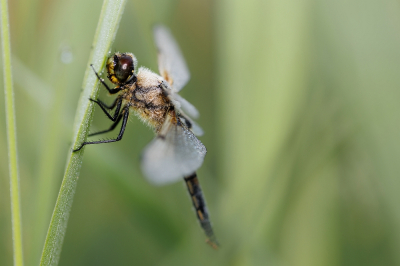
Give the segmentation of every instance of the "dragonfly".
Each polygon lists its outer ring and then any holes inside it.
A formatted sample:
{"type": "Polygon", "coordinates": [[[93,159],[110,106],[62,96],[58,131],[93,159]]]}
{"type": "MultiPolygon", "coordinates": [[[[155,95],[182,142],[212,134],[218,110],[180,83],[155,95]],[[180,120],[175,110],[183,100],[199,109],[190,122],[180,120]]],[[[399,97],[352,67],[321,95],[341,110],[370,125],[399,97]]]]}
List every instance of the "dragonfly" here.
{"type": "Polygon", "coordinates": [[[203,136],[203,129],[193,120],[199,117],[199,112],[192,104],[177,93],[187,84],[190,78],[190,73],[177,43],[168,28],[162,25],[156,25],[154,29],[154,38],[158,53],[158,61],[159,75],[145,67],[141,67],[137,70],[137,58],[131,53],[124,53],[116,52],[107,59],[106,67],[109,81],[114,84],[115,88],[110,88],[105,81],[91,65],[94,72],[100,82],[110,94],[118,95],[110,106],[98,99],[89,99],[98,105],[108,118],[113,122],[108,129],[87,135],[93,136],[113,131],[122,122],[118,136],[112,139],[93,141],[85,141],[72,152],[79,152],[85,145],[116,142],[122,139],[130,113],[134,113],[137,117],[154,129],[156,136],[145,148],[142,155],[141,164],[142,171],[150,182],[157,185],[162,185],[180,180],[184,180],[201,226],[207,237],[207,243],[216,249],[219,245],[213,230],[202,190],[196,172],[203,162],[206,152],[206,148],[196,136],[203,136]]]}

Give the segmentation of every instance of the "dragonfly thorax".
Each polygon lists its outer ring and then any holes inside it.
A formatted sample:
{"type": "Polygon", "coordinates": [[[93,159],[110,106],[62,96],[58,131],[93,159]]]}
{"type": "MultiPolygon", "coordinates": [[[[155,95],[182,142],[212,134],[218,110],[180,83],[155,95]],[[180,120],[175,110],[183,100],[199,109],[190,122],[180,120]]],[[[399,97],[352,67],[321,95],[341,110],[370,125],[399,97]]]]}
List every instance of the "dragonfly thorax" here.
{"type": "Polygon", "coordinates": [[[172,103],[166,94],[163,85],[163,78],[145,67],[141,67],[138,72],[136,82],[130,85],[125,85],[130,87],[125,94],[125,99],[129,101],[136,114],[145,122],[150,125],[158,132],[163,124],[164,123],[167,112],[174,109],[172,103]]]}

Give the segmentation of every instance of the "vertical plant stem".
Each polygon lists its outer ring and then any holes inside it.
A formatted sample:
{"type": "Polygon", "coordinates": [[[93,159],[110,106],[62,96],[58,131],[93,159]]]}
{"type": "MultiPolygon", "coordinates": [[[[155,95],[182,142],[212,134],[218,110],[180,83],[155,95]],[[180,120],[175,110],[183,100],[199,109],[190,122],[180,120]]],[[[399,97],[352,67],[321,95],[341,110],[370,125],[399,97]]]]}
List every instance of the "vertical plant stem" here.
{"type": "Polygon", "coordinates": [[[12,222],[13,249],[14,257],[14,265],[19,266],[23,265],[22,237],[21,220],[21,213],[19,191],[18,169],[17,160],[16,126],[15,117],[15,111],[13,93],[13,88],[11,64],[10,37],[9,27],[8,8],[6,0],[1,0],[1,36],[3,64],[5,97],[6,115],[7,138],[8,142],[8,157],[9,161],[10,183],[11,206],[12,222]]]}
{"type": "MultiPolygon", "coordinates": [[[[93,64],[94,68],[100,71],[104,66],[106,58],[114,38],[122,15],[126,0],[104,0],[93,43],[93,49],[90,56],[85,75],[83,85],[84,90],[81,95],[77,110],[74,127],[73,147],[78,147],[86,138],[92,118],[93,106],[87,98],[95,98],[97,94],[98,81],[89,65],[93,64]]],[[[63,241],[66,232],[67,224],[72,205],[74,195],[76,188],[82,161],[84,148],[80,152],[71,153],[68,159],[67,166],[50,223],[41,259],[40,265],[57,265],[59,260],[63,241]]]]}

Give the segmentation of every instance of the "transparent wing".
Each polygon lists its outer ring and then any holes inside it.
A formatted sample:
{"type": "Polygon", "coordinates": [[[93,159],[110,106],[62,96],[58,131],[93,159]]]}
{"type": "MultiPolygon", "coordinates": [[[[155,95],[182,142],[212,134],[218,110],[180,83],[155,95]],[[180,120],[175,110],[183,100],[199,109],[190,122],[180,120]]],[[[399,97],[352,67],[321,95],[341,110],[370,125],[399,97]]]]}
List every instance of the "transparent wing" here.
{"type": "Polygon", "coordinates": [[[192,118],[197,119],[199,116],[199,112],[194,105],[193,105],[181,96],[175,91],[171,89],[167,82],[163,81],[162,85],[162,89],[163,89],[165,94],[167,95],[174,105],[176,108],[181,109],[185,112],[192,118]]]}
{"type": "Polygon", "coordinates": [[[157,137],[145,148],[142,159],[142,170],[146,177],[154,184],[160,185],[176,181],[181,179],[185,176],[189,175],[195,172],[202,164],[206,153],[206,149],[202,143],[196,138],[194,134],[183,125],[178,118],[177,120],[173,117],[168,115],[157,137]]]}
{"type": "Polygon", "coordinates": [[[195,122],[191,119],[184,113],[182,112],[180,115],[180,116],[182,123],[184,123],[188,129],[190,129],[194,134],[194,135],[198,136],[202,136],[204,133],[203,129],[195,122]]]}
{"type": "Polygon", "coordinates": [[[169,30],[169,29],[164,26],[160,25],[156,25],[154,28],[154,37],[156,45],[158,49],[158,62],[160,75],[171,84],[173,88],[177,91],[181,90],[185,84],[190,80],[190,74],[185,61],[181,52],[178,45],[169,30]]]}
{"type": "Polygon", "coordinates": [[[197,136],[201,136],[205,133],[204,132],[200,126],[195,122],[193,120],[191,117],[195,118],[199,118],[199,113],[195,107],[193,105],[178,94],[174,92],[172,92],[168,85],[164,84],[163,84],[162,88],[164,89],[164,93],[168,96],[171,101],[176,109],[180,113],[179,117],[180,117],[183,124],[187,126],[185,127],[189,129],[197,136]]]}
{"type": "Polygon", "coordinates": [[[192,120],[188,119],[192,125],[192,128],[191,129],[193,133],[197,136],[201,136],[204,135],[204,131],[203,130],[197,123],[192,120]]]}
{"type": "Polygon", "coordinates": [[[174,99],[180,102],[180,108],[185,112],[191,117],[195,119],[196,119],[199,117],[199,113],[195,106],[194,106],[189,102],[178,94],[176,93],[175,93],[171,95],[174,99]]]}

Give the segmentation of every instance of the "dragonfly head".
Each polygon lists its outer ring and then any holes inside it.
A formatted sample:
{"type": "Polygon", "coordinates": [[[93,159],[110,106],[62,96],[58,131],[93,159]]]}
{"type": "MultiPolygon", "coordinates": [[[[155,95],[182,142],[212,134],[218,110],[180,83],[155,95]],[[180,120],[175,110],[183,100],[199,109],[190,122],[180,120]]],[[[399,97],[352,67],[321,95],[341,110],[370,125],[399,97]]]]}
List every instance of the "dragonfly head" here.
{"type": "Polygon", "coordinates": [[[118,85],[123,85],[129,83],[135,79],[135,74],[134,72],[137,65],[137,61],[135,56],[131,53],[121,53],[117,52],[107,59],[107,67],[108,77],[111,82],[118,85]]]}

